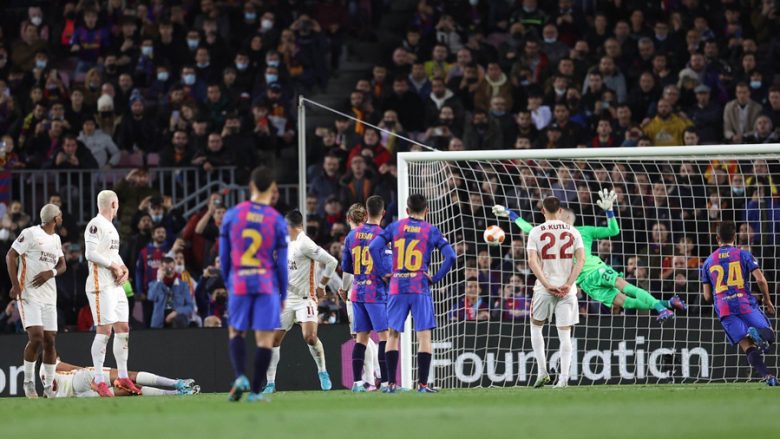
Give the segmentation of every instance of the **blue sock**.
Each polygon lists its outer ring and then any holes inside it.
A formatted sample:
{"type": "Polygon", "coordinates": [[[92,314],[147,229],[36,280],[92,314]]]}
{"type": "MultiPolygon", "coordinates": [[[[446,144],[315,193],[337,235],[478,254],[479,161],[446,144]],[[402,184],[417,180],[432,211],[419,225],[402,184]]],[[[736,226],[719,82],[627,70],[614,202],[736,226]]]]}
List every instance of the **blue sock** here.
{"type": "Polygon", "coordinates": [[[396,384],[396,379],[398,363],[399,355],[398,351],[386,351],[386,357],[388,377],[388,383],[392,384],[396,384]]]}
{"type": "Polygon", "coordinates": [[[366,345],[356,342],[353,348],[352,357],[353,379],[356,382],[362,381],[362,376],[365,358],[366,345]]]}
{"type": "Polygon", "coordinates": [[[431,353],[423,352],[418,352],[418,364],[419,384],[428,385],[428,380],[429,374],[432,355],[431,353]]]}
{"type": "Polygon", "coordinates": [[[245,374],[246,354],[246,345],[244,337],[237,335],[229,340],[229,348],[230,358],[236,378],[245,374]]]}
{"type": "Polygon", "coordinates": [[[380,370],[382,384],[388,381],[388,374],[386,356],[385,350],[386,346],[386,341],[380,341],[378,347],[378,359],[380,370]]]}
{"type": "Polygon", "coordinates": [[[263,389],[263,384],[266,378],[266,373],[271,360],[272,350],[268,348],[257,347],[255,353],[254,376],[252,384],[252,393],[258,393],[263,389]]]}
{"type": "Polygon", "coordinates": [[[761,377],[769,376],[769,371],[764,361],[760,351],[755,347],[750,347],[745,353],[747,357],[748,362],[761,377]]]}
{"type": "Polygon", "coordinates": [[[659,300],[659,304],[665,309],[670,309],[672,308],[668,300],[659,300]]]}

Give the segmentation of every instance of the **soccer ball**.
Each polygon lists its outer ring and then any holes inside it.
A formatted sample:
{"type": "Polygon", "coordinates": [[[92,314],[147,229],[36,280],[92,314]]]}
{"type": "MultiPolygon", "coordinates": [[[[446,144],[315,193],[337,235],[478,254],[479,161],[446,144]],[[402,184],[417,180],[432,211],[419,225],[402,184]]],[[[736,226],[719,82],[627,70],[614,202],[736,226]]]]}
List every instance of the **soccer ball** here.
{"type": "Polygon", "coordinates": [[[505,238],[505,232],[498,226],[492,225],[487,227],[483,234],[484,241],[488,244],[492,246],[496,246],[500,245],[504,242],[505,238]]]}

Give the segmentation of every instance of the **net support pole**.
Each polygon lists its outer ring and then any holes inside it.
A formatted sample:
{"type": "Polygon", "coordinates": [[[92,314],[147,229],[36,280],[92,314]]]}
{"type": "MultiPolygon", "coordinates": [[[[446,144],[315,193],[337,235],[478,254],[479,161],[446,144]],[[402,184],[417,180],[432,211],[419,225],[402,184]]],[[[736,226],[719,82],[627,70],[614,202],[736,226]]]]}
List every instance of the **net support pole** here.
{"type": "MultiPolygon", "coordinates": [[[[411,388],[412,384],[412,332],[411,316],[407,316],[404,326],[404,331],[401,335],[399,349],[401,365],[401,386],[407,388],[411,388]]],[[[405,158],[399,157],[397,165],[398,181],[398,218],[400,219],[407,216],[405,208],[409,194],[409,174],[408,163],[405,158]]]]}
{"type": "Polygon", "coordinates": [[[306,117],[304,96],[299,94],[298,105],[298,172],[299,176],[298,201],[298,208],[303,217],[303,223],[306,224],[307,215],[306,208],[307,183],[306,166],[306,117]]]}

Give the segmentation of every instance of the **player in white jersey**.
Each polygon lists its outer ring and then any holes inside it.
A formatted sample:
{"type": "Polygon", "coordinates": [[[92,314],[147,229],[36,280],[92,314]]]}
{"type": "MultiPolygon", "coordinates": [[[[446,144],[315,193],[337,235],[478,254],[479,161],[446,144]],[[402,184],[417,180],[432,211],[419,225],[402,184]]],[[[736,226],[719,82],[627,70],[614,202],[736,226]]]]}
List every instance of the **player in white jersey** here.
{"type": "MultiPolygon", "coordinates": [[[[112,222],[118,210],[119,202],[116,194],[112,191],[105,190],[98,193],[97,202],[99,211],[97,216],[88,223],[85,232],[85,257],[89,264],[89,273],[85,288],[96,329],[96,334],[91,348],[94,370],[102,371],[106,353],[106,348],[113,329],[114,334],[113,351],[118,371],[118,378],[113,382],[114,386],[136,394],[141,394],[141,390],[129,379],[127,365],[129,353],[129,307],[123,285],[128,278],[128,270],[119,255],[120,237],[112,222]]],[[[101,396],[110,397],[111,393],[102,373],[95,373],[95,389],[101,396]]]]}
{"type": "MultiPolygon", "coordinates": [[[[59,398],[80,397],[95,397],[100,396],[94,389],[95,368],[91,367],[84,367],[62,362],[57,359],[56,368],[53,376],[53,397],[59,398]]],[[[200,393],[200,386],[192,379],[173,379],[146,372],[128,371],[129,378],[141,388],[144,396],[194,395],[200,393]]],[[[118,388],[111,388],[112,396],[134,396],[131,392],[118,388]]],[[[102,368],[102,374],[115,379],[118,377],[118,369],[102,368]]],[[[41,380],[45,380],[47,376],[42,368],[40,374],[41,380]]]]}
{"type": "MultiPolygon", "coordinates": [[[[10,298],[17,301],[21,319],[28,336],[28,342],[24,351],[24,382],[23,386],[26,397],[37,398],[34,369],[38,351],[43,347],[43,363],[41,369],[50,373],[54,370],[56,362],[55,338],[57,331],[57,292],[54,277],[65,272],[66,266],[60,238],[56,233],[56,229],[62,222],[62,214],[58,206],[50,203],[41,208],[40,216],[41,224],[24,229],[13,243],[6,256],[7,267],[12,286],[10,293],[10,298]]],[[[47,398],[52,396],[52,381],[43,381],[44,394],[47,398]]]]}
{"type": "Polygon", "coordinates": [[[533,228],[529,234],[527,245],[529,265],[537,279],[534,288],[531,310],[531,340],[538,367],[539,375],[533,387],[541,387],[550,382],[546,364],[545,344],[542,332],[545,321],[552,320],[554,314],[560,345],[560,364],[558,381],[555,387],[566,387],[568,383],[572,352],[571,333],[572,326],[580,322],[575,281],[582,270],[585,259],[584,245],[580,233],[572,226],[558,219],[561,209],[560,200],[554,196],[543,199],[542,211],[546,222],[533,228]]]}
{"type": "Polygon", "coordinates": [[[287,300],[281,315],[281,327],[276,331],[270,364],[266,376],[267,381],[262,393],[269,394],[275,391],[276,370],[280,359],[280,346],[286,334],[292,327],[294,323],[300,323],[303,337],[317,366],[321,388],[326,391],[331,389],[332,383],[326,368],[325,352],[322,343],[317,335],[318,317],[318,298],[325,294],[325,289],[339,262],[324,249],[316,245],[314,241],[305,234],[302,214],[294,209],[286,215],[290,240],[288,251],[288,266],[289,280],[287,300]],[[314,284],[317,264],[326,265],[318,284],[314,284]]]}

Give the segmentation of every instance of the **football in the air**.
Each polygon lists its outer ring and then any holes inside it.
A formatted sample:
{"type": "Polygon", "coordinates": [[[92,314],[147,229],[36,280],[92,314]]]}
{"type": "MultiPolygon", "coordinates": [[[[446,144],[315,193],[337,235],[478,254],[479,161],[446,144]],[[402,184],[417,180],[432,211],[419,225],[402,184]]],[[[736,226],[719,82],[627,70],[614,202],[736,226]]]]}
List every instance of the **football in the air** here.
{"type": "Polygon", "coordinates": [[[499,226],[491,225],[486,228],[483,235],[484,241],[488,244],[493,246],[497,246],[503,243],[505,239],[505,232],[499,226]]]}

